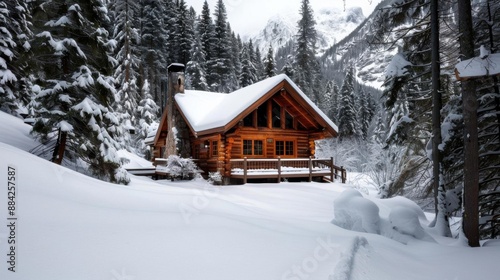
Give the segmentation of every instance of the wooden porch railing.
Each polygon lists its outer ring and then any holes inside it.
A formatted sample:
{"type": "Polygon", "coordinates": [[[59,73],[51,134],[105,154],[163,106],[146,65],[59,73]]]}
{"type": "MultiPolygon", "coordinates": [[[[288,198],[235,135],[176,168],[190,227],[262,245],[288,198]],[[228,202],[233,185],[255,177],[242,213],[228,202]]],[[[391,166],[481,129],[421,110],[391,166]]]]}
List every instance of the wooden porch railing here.
{"type": "Polygon", "coordinates": [[[304,158],[291,158],[259,159],[247,159],[246,157],[242,159],[231,159],[231,177],[243,179],[244,184],[250,178],[276,178],[279,183],[281,178],[302,177],[308,177],[308,181],[312,181],[312,177],[322,177],[333,182],[336,179],[340,179],[342,183],[346,183],[346,171],[341,165],[341,167],[334,165],[333,158],[326,159],[304,158]]]}

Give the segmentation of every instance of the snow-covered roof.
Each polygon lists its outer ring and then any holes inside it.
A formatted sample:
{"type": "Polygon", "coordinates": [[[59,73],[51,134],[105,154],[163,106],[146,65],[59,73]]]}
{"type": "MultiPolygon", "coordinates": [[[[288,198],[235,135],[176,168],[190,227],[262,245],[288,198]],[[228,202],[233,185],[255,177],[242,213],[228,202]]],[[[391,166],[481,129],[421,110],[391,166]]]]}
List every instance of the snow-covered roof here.
{"type": "Polygon", "coordinates": [[[253,105],[258,101],[267,93],[279,84],[284,81],[291,85],[294,89],[311,107],[324,121],[336,131],[338,131],[337,126],[307,97],[288,76],[284,74],[280,74],[240,89],[228,94],[200,91],[186,90],[184,94],[176,94],[175,99],[184,116],[195,133],[199,133],[204,131],[221,128],[227,125],[246,109],[253,105]]]}

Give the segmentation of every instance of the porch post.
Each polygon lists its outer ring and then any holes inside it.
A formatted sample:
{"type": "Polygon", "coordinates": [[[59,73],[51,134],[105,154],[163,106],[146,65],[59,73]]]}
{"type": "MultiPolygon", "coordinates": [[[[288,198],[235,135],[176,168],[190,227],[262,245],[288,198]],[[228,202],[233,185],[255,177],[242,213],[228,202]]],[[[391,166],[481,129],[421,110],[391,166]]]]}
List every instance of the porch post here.
{"type": "Polygon", "coordinates": [[[246,184],[247,182],[247,157],[244,157],[243,166],[243,174],[244,172],[243,183],[246,184]]]}
{"type": "Polygon", "coordinates": [[[330,166],[331,180],[332,184],[334,181],[334,161],[332,156],[330,159],[330,166]]]}
{"type": "Polygon", "coordinates": [[[311,182],[312,180],[312,156],[309,156],[309,160],[308,164],[309,170],[309,175],[308,182],[311,182]]]}
{"type": "Polygon", "coordinates": [[[343,166],[341,166],[341,175],[342,183],[344,183],[345,185],[346,181],[346,174],[345,170],[343,166]]]}
{"type": "Polygon", "coordinates": [[[278,172],[278,176],[277,183],[280,183],[281,181],[281,160],[279,156],[278,159],[277,166],[278,172]]]}

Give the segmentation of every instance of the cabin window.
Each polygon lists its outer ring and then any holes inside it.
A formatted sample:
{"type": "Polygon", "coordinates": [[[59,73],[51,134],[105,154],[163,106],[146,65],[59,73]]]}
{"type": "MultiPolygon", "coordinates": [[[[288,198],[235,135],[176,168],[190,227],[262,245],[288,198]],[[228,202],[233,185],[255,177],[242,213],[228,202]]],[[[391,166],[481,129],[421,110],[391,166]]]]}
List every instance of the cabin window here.
{"type": "Polygon", "coordinates": [[[252,155],[252,140],[243,140],[243,154],[246,155],[252,155]]]}
{"type": "Polygon", "coordinates": [[[281,108],[276,102],[272,102],[272,124],[273,128],[281,128],[281,108]]]}
{"type": "Polygon", "coordinates": [[[254,117],[253,117],[255,112],[256,111],[254,111],[243,119],[243,126],[248,127],[253,127],[254,125],[253,121],[254,117]]]}
{"type": "Polygon", "coordinates": [[[261,140],[254,140],[254,155],[263,155],[263,141],[261,140]]]}
{"type": "Polygon", "coordinates": [[[212,141],[212,157],[217,157],[218,155],[218,141],[212,141]]]}
{"type": "Polygon", "coordinates": [[[293,156],[294,154],[294,141],[276,141],[275,144],[275,154],[278,156],[293,156]]]}
{"type": "Polygon", "coordinates": [[[260,127],[268,127],[268,118],[267,105],[268,104],[264,103],[257,109],[257,126],[260,127]]]}
{"type": "Polygon", "coordinates": [[[263,155],[263,140],[243,140],[243,155],[252,155],[259,156],[263,155]]]}

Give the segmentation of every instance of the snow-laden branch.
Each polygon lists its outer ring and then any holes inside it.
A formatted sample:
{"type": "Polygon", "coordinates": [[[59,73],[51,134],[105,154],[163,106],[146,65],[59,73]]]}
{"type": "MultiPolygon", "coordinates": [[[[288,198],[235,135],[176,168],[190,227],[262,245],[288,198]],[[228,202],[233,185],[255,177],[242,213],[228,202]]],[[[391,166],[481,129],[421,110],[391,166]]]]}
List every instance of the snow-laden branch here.
{"type": "Polygon", "coordinates": [[[476,57],[462,61],[456,65],[455,69],[455,73],[458,80],[465,80],[470,78],[474,78],[486,76],[500,75],[500,53],[489,54],[489,53],[482,45],[481,47],[480,56],[476,57]]]}

